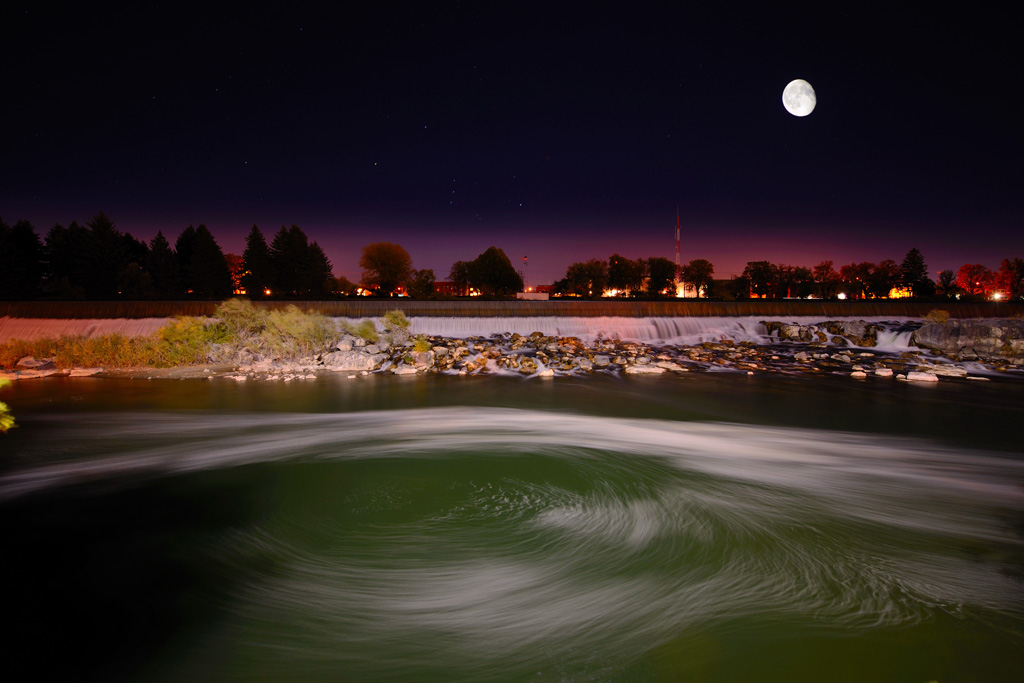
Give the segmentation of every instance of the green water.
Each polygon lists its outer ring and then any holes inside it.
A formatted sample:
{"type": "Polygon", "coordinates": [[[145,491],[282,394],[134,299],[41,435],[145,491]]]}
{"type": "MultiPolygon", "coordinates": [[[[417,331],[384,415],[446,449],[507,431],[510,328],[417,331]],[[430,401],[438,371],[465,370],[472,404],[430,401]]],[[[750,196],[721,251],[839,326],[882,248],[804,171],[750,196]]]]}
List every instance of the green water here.
{"type": "Polygon", "coordinates": [[[14,679],[504,681],[993,681],[1018,679],[1024,642],[1024,468],[1018,423],[1024,403],[1019,381],[943,382],[938,385],[720,374],[667,377],[525,380],[502,377],[327,377],[314,382],[254,383],[90,379],[24,382],[4,394],[21,427],[4,437],[0,495],[10,593],[7,622],[17,627],[4,655],[14,679]]]}

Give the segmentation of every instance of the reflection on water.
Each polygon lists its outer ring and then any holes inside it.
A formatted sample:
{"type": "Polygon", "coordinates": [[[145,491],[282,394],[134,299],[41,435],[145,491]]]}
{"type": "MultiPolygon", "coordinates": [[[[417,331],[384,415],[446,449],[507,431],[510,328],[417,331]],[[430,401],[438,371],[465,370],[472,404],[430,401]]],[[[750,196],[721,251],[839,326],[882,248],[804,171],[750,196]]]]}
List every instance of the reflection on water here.
{"type": "MultiPolygon", "coordinates": [[[[1024,638],[1024,489],[1024,466],[1017,454],[962,447],[955,438],[941,440],[775,424],[678,419],[683,404],[664,399],[646,403],[660,417],[614,416],[580,398],[564,409],[483,405],[455,392],[450,406],[410,406],[413,385],[395,382],[407,404],[385,410],[379,401],[343,412],[97,410],[122,400],[51,413],[29,400],[14,462],[0,477],[0,509],[14,530],[9,561],[21,590],[11,612],[23,626],[25,669],[88,678],[287,680],[872,680],[1007,680],[1016,671],[1024,638]],[[47,651],[74,655],[49,660],[47,651]]],[[[624,400],[634,383],[589,384],[593,404],[624,400]]],[[[193,399],[212,383],[180,384],[193,399]]],[[[315,394],[328,384],[302,387],[315,394]]]]}

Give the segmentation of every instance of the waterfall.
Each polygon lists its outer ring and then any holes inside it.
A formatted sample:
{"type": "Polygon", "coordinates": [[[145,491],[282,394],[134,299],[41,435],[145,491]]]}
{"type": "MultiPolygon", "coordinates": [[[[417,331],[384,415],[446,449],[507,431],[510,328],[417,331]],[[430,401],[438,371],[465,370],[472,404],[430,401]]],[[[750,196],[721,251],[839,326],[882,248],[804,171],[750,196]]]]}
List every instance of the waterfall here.
{"type": "MultiPolygon", "coordinates": [[[[814,324],[822,322],[822,318],[805,316],[773,318],[757,317],[574,317],[449,317],[415,316],[409,318],[411,333],[458,338],[477,336],[487,337],[499,333],[515,333],[526,335],[537,332],[552,336],[573,336],[589,341],[600,338],[608,338],[653,343],[684,345],[729,339],[738,342],[766,343],[771,339],[762,321],[776,319],[795,324],[814,324]]],[[[886,346],[901,349],[908,348],[912,331],[907,328],[907,321],[870,319],[866,321],[885,325],[879,336],[886,346]]]]}

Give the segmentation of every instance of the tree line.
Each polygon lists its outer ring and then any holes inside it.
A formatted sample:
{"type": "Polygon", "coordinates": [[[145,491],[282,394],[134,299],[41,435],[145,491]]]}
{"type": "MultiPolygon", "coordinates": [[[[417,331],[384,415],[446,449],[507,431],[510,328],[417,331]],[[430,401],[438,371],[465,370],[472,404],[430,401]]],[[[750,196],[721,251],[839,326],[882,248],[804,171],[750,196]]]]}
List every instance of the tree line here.
{"type": "MultiPolygon", "coordinates": [[[[360,285],[333,276],[331,263],[321,248],[296,225],[280,227],[269,243],[255,224],[247,236],[243,255],[225,254],[205,225],[185,227],[172,246],[161,230],[148,244],[121,230],[101,211],[83,226],[73,220],[67,227],[57,224],[41,240],[30,222],[23,220],[9,226],[0,219],[0,299],[223,299],[238,291],[253,297],[322,299],[365,292],[385,296],[401,293],[422,299],[439,295],[505,297],[523,290],[523,280],[504,251],[493,245],[470,261],[455,261],[448,274],[449,283],[442,290],[432,269],[415,269],[405,248],[386,241],[364,246],[359,263],[362,269],[360,285]]],[[[712,262],[696,258],[678,268],[666,257],[630,259],[617,253],[606,259],[573,263],[551,289],[555,295],[594,298],[609,296],[658,298],[677,296],[677,282],[699,297],[727,294],[732,298],[827,298],[946,297],[988,297],[995,294],[1014,299],[1024,297],[1024,259],[1004,259],[996,271],[979,264],[965,264],[957,271],[943,270],[933,282],[921,252],[913,247],[899,264],[894,261],[852,263],[836,268],[833,261],[823,261],[812,268],[760,261],[748,261],[742,275],[727,282],[715,281],[712,262]]]]}
{"type": "MultiPolygon", "coordinates": [[[[0,219],[0,299],[27,300],[43,298],[70,300],[224,299],[237,292],[253,297],[320,299],[364,293],[388,296],[401,292],[421,299],[437,295],[434,270],[412,268],[412,259],[402,246],[384,241],[365,246],[361,255],[362,279],[359,285],[333,275],[332,264],[316,241],[311,241],[299,226],[282,226],[269,242],[256,224],[246,236],[242,255],[225,254],[205,225],[186,227],[172,245],[161,230],[148,244],[121,230],[101,211],[85,224],[54,225],[41,240],[30,222],[22,219],[10,227],[0,219]]],[[[478,293],[493,297],[509,296],[523,288],[523,281],[502,249],[493,246],[471,261],[456,261],[449,274],[455,295],[478,293]]]]}
{"type": "Polygon", "coordinates": [[[662,257],[631,259],[615,254],[605,260],[594,259],[570,264],[564,277],[553,285],[554,294],[592,298],[607,296],[646,297],[673,297],[677,295],[676,283],[682,283],[694,296],[707,297],[723,294],[735,299],[760,298],[848,298],[852,299],[902,297],[989,297],[995,294],[1011,299],[1024,297],[1024,260],[1018,258],[1004,259],[997,271],[978,264],[965,264],[958,271],[946,270],[939,272],[937,282],[931,279],[922,253],[916,248],[911,248],[900,264],[888,259],[878,263],[862,262],[840,266],[837,271],[833,261],[823,261],[812,268],[760,261],[748,262],[741,275],[725,283],[715,280],[713,263],[705,259],[694,259],[676,269],[674,262],[662,257]],[[716,286],[725,286],[726,292],[714,292],[716,286]]]}
{"type": "Polygon", "coordinates": [[[119,229],[102,211],[83,226],[73,220],[68,226],[54,225],[41,241],[29,221],[19,221],[12,227],[0,220],[0,298],[18,300],[43,298],[107,300],[166,299],[222,299],[241,289],[258,294],[319,298],[337,291],[330,261],[316,242],[310,242],[300,228],[282,226],[269,245],[258,227],[254,225],[246,240],[246,251],[241,257],[225,253],[205,225],[189,226],[178,235],[173,246],[160,230],[148,244],[119,229]]]}

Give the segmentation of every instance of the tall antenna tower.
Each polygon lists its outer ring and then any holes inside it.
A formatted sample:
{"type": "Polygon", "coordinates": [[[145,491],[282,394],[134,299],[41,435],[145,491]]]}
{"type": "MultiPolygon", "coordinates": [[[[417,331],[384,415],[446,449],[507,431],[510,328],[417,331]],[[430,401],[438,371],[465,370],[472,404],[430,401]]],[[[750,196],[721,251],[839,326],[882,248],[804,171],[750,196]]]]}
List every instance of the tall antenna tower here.
{"type": "Polygon", "coordinates": [[[675,231],[675,263],[677,274],[680,267],[680,217],[679,208],[677,204],[677,223],[675,231]]]}

